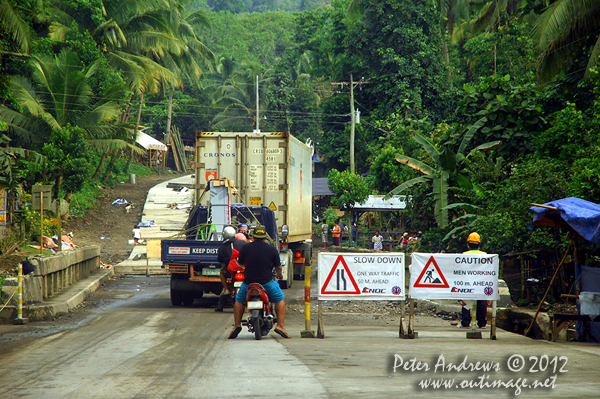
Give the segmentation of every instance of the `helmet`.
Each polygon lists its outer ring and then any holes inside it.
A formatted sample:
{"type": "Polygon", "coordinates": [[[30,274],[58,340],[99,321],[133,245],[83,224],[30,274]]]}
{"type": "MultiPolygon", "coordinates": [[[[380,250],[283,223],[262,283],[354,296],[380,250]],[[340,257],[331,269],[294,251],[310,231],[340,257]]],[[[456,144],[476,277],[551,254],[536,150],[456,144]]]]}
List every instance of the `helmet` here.
{"type": "Polygon", "coordinates": [[[471,243],[475,243],[479,244],[480,242],[480,237],[478,233],[474,232],[472,232],[468,237],[467,242],[471,243]]]}
{"type": "Polygon", "coordinates": [[[247,241],[247,238],[245,234],[241,233],[237,233],[235,236],[236,239],[244,241],[247,241]]]}
{"type": "Polygon", "coordinates": [[[225,226],[227,227],[224,227],[222,235],[224,241],[228,239],[234,238],[235,234],[236,236],[236,231],[234,227],[230,226],[225,226]]]}
{"type": "Polygon", "coordinates": [[[239,224],[238,229],[239,232],[242,233],[248,234],[249,230],[249,228],[248,224],[239,224]]]}
{"type": "Polygon", "coordinates": [[[253,236],[255,238],[266,238],[267,234],[266,230],[264,226],[258,226],[254,229],[253,236]]]}

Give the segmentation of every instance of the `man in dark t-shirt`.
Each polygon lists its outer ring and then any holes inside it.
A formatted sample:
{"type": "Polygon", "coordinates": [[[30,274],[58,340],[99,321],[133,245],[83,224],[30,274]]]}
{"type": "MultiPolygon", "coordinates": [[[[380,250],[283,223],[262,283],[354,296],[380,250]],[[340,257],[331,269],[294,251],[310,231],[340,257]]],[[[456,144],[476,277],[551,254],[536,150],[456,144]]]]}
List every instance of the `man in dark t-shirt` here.
{"type": "Polygon", "coordinates": [[[266,230],[262,225],[255,228],[253,235],[254,241],[243,246],[239,253],[238,262],[240,266],[245,268],[245,278],[237,294],[234,309],[234,328],[230,334],[228,339],[235,339],[241,330],[241,320],[245,309],[246,301],[246,296],[248,285],[252,283],[258,283],[262,285],[269,298],[270,302],[275,304],[275,310],[277,318],[277,325],[274,331],[278,334],[285,338],[291,338],[287,333],[284,324],[286,307],[283,293],[278,283],[274,278],[273,272],[274,268],[276,276],[279,280],[283,278],[279,254],[276,248],[265,242],[266,234],[266,230]]]}

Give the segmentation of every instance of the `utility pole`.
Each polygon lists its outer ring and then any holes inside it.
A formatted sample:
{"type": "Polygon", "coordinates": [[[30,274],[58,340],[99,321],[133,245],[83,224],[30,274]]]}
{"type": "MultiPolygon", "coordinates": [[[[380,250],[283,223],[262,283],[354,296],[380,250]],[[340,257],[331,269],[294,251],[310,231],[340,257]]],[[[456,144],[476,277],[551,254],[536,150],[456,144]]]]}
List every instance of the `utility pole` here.
{"type": "Polygon", "coordinates": [[[355,148],[354,144],[355,138],[355,126],[357,122],[358,118],[357,112],[354,107],[354,87],[358,86],[362,89],[362,84],[368,84],[371,82],[366,82],[362,79],[358,82],[354,83],[352,73],[350,76],[350,82],[339,82],[331,83],[331,85],[340,85],[342,89],[344,85],[350,85],[350,111],[351,121],[350,144],[350,170],[353,175],[355,172],[355,148]]]}
{"type": "Polygon", "coordinates": [[[351,122],[350,145],[350,169],[352,174],[356,173],[355,172],[355,150],[354,146],[355,136],[355,126],[356,122],[354,104],[354,96],[353,92],[354,86],[353,77],[350,73],[350,102],[351,122]]]}
{"type": "Polygon", "coordinates": [[[259,122],[260,119],[259,114],[259,78],[257,74],[256,79],[256,128],[255,133],[260,133],[259,122]]]}

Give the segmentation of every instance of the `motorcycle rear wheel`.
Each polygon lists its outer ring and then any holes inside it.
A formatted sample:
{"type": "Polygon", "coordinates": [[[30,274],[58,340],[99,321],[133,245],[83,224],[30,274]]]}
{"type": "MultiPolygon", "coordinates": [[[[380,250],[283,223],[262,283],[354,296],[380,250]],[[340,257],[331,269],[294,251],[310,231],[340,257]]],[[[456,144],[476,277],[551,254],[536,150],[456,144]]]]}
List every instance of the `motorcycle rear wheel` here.
{"type": "Polygon", "coordinates": [[[256,340],[261,340],[262,338],[261,327],[260,318],[258,317],[256,317],[252,319],[253,324],[253,328],[256,340]]]}

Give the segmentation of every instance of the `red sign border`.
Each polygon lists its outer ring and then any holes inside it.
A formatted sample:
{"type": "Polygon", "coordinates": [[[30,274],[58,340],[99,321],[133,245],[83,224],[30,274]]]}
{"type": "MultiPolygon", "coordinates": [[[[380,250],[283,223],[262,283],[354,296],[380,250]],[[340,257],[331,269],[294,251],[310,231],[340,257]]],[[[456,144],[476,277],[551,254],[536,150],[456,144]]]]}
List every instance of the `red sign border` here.
{"type": "Polygon", "coordinates": [[[448,283],[435,260],[433,254],[426,264],[415,283],[412,287],[419,288],[450,288],[448,283]],[[429,284],[425,284],[420,282],[429,266],[432,263],[443,281],[444,285],[429,284]]]}
{"type": "Polygon", "coordinates": [[[360,295],[361,293],[359,288],[342,255],[338,255],[338,256],[326,280],[321,289],[321,295],[360,295]],[[355,292],[341,291],[331,291],[327,292],[325,289],[330,281],[337,267],[340,262],[341,262],[349,277],[356,291],[355,292]]]}

